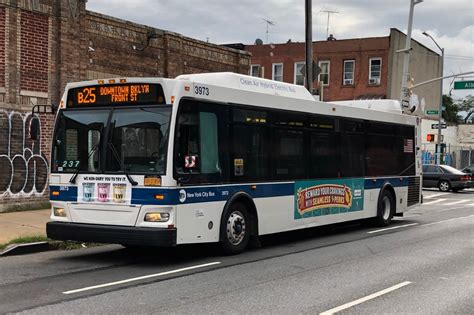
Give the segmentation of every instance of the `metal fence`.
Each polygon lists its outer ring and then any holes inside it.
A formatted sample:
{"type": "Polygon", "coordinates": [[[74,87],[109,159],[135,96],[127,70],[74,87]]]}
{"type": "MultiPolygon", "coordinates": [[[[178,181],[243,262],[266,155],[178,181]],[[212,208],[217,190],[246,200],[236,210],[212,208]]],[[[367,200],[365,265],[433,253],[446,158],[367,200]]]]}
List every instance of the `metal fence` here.
{"type": "MultiPolygon", "coordinates": [[[[456,168],[461,169],[469,165],[474,164],[474,147],[451,146],[445,148],[445,152],[441,153],[441,164],[448,165],[456,168]]],[[[429,150],[424,147],[422,149],[422,164],[436,164],[436,154],[434,150],[429,150]]]]}

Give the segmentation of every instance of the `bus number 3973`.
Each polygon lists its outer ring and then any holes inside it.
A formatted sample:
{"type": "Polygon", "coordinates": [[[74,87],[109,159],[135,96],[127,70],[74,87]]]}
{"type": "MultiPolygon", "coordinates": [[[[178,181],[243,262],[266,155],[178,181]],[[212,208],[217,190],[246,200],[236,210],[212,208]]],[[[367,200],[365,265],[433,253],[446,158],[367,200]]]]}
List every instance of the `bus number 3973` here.
{"type": "Polygon", "coordinates": [[[194,93],[198,95],[202,95],[209,96],[210,94],[209,88],[201,86],[196,85],[195,87],[194,85],[194,93]]]}

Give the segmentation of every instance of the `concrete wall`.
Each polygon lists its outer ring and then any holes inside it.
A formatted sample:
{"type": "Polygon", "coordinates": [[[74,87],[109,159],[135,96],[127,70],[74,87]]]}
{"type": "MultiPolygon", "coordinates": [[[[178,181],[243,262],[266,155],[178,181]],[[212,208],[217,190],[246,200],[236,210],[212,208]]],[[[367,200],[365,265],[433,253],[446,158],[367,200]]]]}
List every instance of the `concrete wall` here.
{"type": "MultiPolygon", "coordinates": [[[[410,56],[409,73],[414,79],[415,84],[441,76],[441,56],[414,40],[411,43],[412,50],[410,56]]],[[[389,55],[390,65],[390,72],[388,90],[388,98],[395,99],[400,99],[400,94],[403,66],[404,53],[396,53],[396,51],[405,48],[406,39],[406,35],[396,29],[391,29],[390,34],[390,51],[389,55]]],[[[420,102],[423,97],[426,104],[424,109],[438,109],[440,102],[440,81],[414,88],[414,93],[418,95],[420,102]]]]}
{"type": "Polygon", "coordinates": [[[458,125],[458,133],[459,145],[465,147],[469,147],[473,149],[474,149],[474,124],[464,124],[462,125],[458,125]]]}
{"type": "MultiPolygon", "coordinates": [[[[431,124],[437,124],[439,120],[423,119],[421,124],[422,128],[422,149],[434,152],[435,148],[435,144],[437,143],[438,131],[437,129],[431,129],[431,124]],[[435,142],[431,143],[427,141],[427,134],[435,134],[435,142]]],[[[447,129],[442,129],[442,133],[444,141],[447,145],[452,147],[459,146],[458,131],[458,126],[447,126],[447,129]]]]}
{"type": "MultiPolygon", "coordinates": [[[[464,124],[466,125],[449,126],[441,131],[444,138],[444,143],[446,143],[446,151],[450,156],[449,164],[457,168],[461,168],[474,163],[474,124],[464,124]]],[[[435,134],[435,139],[437,139],[437,129],[431,129],[431,124],[437,124],[438,120],[424,119],[422,121],[422,143],[421,147],[422,151],[434,153],[435,149],[436,141],[431,143],[427,142],[427,134],[435,134]]]]}

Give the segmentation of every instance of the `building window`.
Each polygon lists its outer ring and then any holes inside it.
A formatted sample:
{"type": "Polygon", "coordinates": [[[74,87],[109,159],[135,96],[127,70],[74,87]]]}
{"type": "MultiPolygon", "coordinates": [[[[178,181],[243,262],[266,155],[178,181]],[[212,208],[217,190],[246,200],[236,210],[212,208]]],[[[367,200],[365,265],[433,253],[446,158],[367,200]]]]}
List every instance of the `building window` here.
{"type": "Polygon", "coordinates": [[[323,85],[329,85],[329,77],[330,65],[330,61],[319,61],[319,63],[318,64],[321,69],[318,80],[319,81],[323,82],[323,85]]]}
{"type": "Polygon", "coordinates": [[[250,71],[250,75],[254,77],[260,77],[260,65],[256,64],[252,65],[251,64],[250,71]]]}
{"type": "Polygon", "coordinates": [[[353,60],[346,60],[344,61],[343,80],[343,85],[354,85],[354,75],[355,61],[353,60]]]}
{"type": "Polygon", "coordinates": [[[369,61],[369,85],[380,85],[381,79],[381,69],[382,59],[380,58],[370,58],[369,61]]]}
{"type": "Polygon", "coordinates": [[[304,70],[305,62],[297,62],[295,63],[294,72],[294,84],[300,85],[304,85],[304,70]]]}
{"type": "Polygon", "coordinates": [[[283,64],[281,63],[277,63],[272,65],[273,69],[272,74],[272,80],[277,81],[283,81],[283,64]]]}

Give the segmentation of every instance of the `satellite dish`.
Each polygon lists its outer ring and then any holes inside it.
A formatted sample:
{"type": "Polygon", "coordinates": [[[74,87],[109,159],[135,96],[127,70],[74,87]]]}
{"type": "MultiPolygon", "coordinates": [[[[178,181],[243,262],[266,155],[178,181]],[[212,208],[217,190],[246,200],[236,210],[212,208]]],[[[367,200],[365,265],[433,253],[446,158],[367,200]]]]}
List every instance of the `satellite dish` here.
{"type": "Polygon", "coordinates": [[[255,41],[255,44],[258,45],[262,45],[263,43],[263,41],[259,38],[258,37],[255,41]]]}

